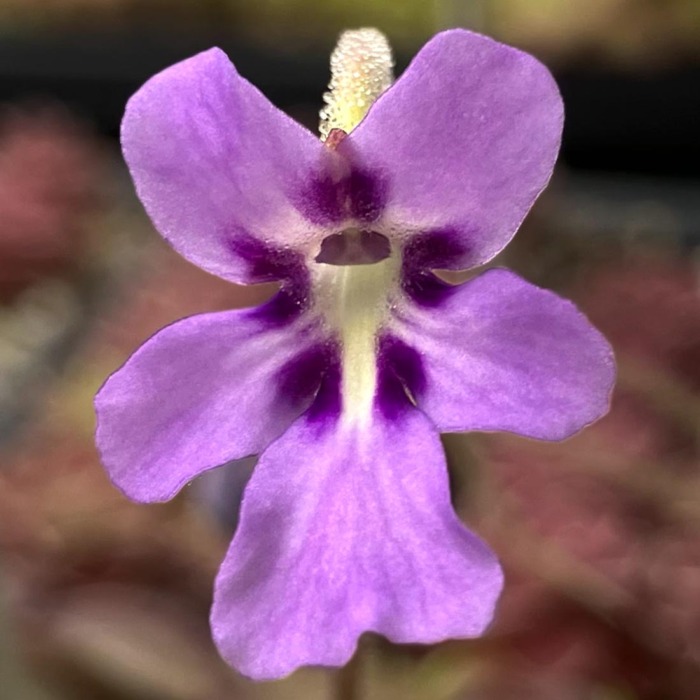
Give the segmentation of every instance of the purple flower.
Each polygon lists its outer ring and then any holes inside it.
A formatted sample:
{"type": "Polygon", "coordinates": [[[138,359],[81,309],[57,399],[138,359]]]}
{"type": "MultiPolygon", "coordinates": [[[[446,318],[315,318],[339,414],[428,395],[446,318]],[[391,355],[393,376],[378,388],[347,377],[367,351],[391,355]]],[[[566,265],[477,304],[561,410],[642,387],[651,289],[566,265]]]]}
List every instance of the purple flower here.
{"type": "MultiPolygon", "coordinates": [[[[615,367],[609,345],[573,305],[503,269],[492,269],[460,286],[448,286],[432,273],[435,268],[463,269],[486,263],[507,244],[550,177],[560,144],[563,114],[560,96],[549,71],[529,55],[464,30],[451,30],[431,39],[396,83],[382,94],[352,133],[332,132],[326,144],[276,109],[236,71],[222,51],[215,48],[169,68],[150,80],[129,102],[123,124],[122,146],[140,197],[160,233],[184,257],[209,272],[238,283],[280,282],[279,294],[258,308],[193,316],[169,326],[147,341],[106,383],[97,396],[98,444],[112,480],[134,501],[167,501],[199,473],[257,453],[260,459],[245,492],[238,529],[217,578],[212,615],[213,636],[225,660],[245,674],[258,679],[280,677],[305,664],[340,665],[348,660],[362,631],[373,630],[397,642],[428,643],[480,635],[492,619],[503,576],[494,554],[458,520],[452,509],[439,431],[507,431],[545,440],[563,440],[606,413],[615,367]]],[[[341,124],[342,95],[329,100],[326,119],[341,124]]]]}

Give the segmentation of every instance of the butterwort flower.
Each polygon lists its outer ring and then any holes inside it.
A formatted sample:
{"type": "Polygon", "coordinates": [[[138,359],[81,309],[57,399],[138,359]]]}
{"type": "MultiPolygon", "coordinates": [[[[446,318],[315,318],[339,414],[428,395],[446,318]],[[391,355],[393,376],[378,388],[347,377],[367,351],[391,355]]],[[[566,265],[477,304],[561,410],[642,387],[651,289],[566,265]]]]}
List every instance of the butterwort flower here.
{"type": "Polygon", "coordinates": [[[96,398],[99,448],[112,480],[128,497],[141,502],[165,501],[200,473],[251,455],[261,455],[244,494],[238,529],[217,577],[211,620],[214,638],[223,658],[246,675],[259,679],[280,677],[305,664],[340,665],[348,660],[362,631],[376,631],[396,642],[428,643],[480,635],[491,621],[503,579],[495,554],[459,521],[452,508],[439,432],[500,430],[546,440],[563,440],[606,412],[615,369],[609,345],[573,305],[503,269],[492,269],[457,287],[444,283],[433,270],[472,268],[490,260],[507,244],[550,177],[559,148],[563,116],[561,97],[549,72],[531,56],[466,30],[450,30],[432,38],[392,87],[392,56],[383,36],[372,29],[344,34],[332,58],[332,78],[319,139],[278,110],[238,73],[220,49],[209,50],[163,71],[145,84],[129,101],[121,132],[124,153],[141,200],[160,233],[184,257],[209,272],[236,283],[279,282],[279,293],[261,307],[187,317],[152,336],[105,384],[96,398]]]}

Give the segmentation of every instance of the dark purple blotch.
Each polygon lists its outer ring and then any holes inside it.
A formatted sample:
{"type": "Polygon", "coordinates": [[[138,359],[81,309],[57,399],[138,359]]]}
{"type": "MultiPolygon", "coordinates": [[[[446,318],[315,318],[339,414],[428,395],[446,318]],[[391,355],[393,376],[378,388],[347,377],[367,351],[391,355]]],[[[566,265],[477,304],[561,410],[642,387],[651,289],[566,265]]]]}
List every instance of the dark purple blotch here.
{"type": "Polygon", "coordinates": [[[402,251],[402,286],[404,290],[414,302],[423,306],[438,306],[453,293],[455,288],[435,275],[433,269],[446,268],[455,268],[468,252],[463,240],[463,236],[454,229],[448,228],[424,232],[412,238],[402,251]]]}
{"type": "Polygon", "coordinates": [[[326,343],[325,362],[318,391],[306,415],[308,421],[323,426],[334,423],[340,415],[342,408],[341,386],[342,376],[340,353],[340,349],[336,343],[326,343]]]}
{"type": "Polygon", "coordinates": [[[378,339],[377,358],[377,389],[375,399],[375,403],[384,416],[390,419],[395,419],[403,411],[411,407],[412,402],[418,402],[426,387],[426,377],[422,360],[418,352],[402,340],[386,332],[378,339]]]}
{"type": "Polygon", "coordinates": [[[279,371],[276,377],[280,399],[288,400],[293,403],[297,403],[314,394],[318,388],[322,377],[328,368],[333,362],[333,348],[327,343],[318,343],[299,353],[285,364],[279,371]]]}
{"type": "Polygon", "coordinates": [[[276,377],[279,400],[298,406],[308,405],[306,417],[310,422],[324,423],[339,416],[341,409],[341,397],[340,392],[341,382],[340,351],[336,342],[328,341],[313,346],[301,352],[282,367],[276,377]]]}
{"type": "Polygon", "coordinates": [[[333,180],[330,175],[311,177],[300,191],[294,192],[290,199],[294,205],[307,220],[313,224],[321,226],[327,226],[340,223],[345,217],[343,187],[343,181],[338,182],[333,180]]]}
{"type": "Polygon", "coordinates": [[[301,268],[304,268],[303,256],[298,252],[290,248],[276,247],[257,238],[246,231],[237,230],[226,232],[227,243],[233,254],[246,263],[250,275],[258,282],[278,281],[297,276],[301,268]]]}
{"type": "Polygon", "coordinates": [[[386,205],[388,191],[388,187],[386,179],[368,171],[354,169],[346,180],[347,198],[351,217],[362,224],[368,224],[376,221],[381,215],[386,205]]]}
{"type": "Polygon", "coordinates": [[[282,283],[279,290],[270,300],[256,308],[252,313],[260,321],[264,324],[271,327],[279,327],[289,324],[308,308],[309,300],[309,283],[307,277],[303,282],[299,280],[287,280],[282,283]]]}
{"type": "Polygon", "coordinates": [[[246,232],[238,231],[227,236],[228,246],[236,256],[246,262],[251,277],[257,282],[280,282],[280,291],[254,312],[261,320],[274,326],[283,325],[293,320],[308,307],[310,284],[309,274],[302,255],[291,249],[273,246],[258,239],[246,232]]]}
{"type": "Polygon", "coordinates": [[[347,174],[335,180],[327,174],[310,178],[302,189],[292,193],[290,198],[294,205],[310,223],[321,226],[332,226],[350,218],[360,224],[368,224],[378,220],[386,204],[388,188],[386,180],[374,173],[356,168],[351,168],[347,174]]]}

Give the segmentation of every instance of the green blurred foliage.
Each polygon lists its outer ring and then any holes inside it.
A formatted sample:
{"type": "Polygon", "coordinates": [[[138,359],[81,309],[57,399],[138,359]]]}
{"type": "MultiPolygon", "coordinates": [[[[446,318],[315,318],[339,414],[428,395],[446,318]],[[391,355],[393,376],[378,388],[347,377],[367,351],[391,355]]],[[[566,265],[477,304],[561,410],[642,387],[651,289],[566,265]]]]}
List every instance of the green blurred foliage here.
{"type": "Polygon", "coordinates": [[[398,50],[410,53],[437,30],[452,26],[465,26],[491,34],[539,54],[550,61],[595,60],[627,66],[651,65],[697,57],[700,52],[700,2],[695,0],[541,0],[356,0],[351,3],[346,0],[141,0],[0,0],[0,31],[16,31],[80,29],[99,31],[117,28],[146,27],[162,32],[208,31],[239,36],[280,53],[326,49],[342,29],[365,26],[376,26],[387,34],[398,50]]]}
{"type": "Polygon", "coordinates": [[[489,0],[489,28],[502,39],[537,52],[549,60],[598,59],[605,63],[631,66],[652,65],[697,55],[700,44],[700,3],[696,0],[588,0],[584,3],[577,0],[489,0]]]}
{"type": "Polygon", "coordinates": [[[374,0],[356,0],[350,4],[345,0],[268,0],[257,0],[253,2],[240,2],[229,0],[236,20],[236,30],[243,29],[264,44],[273,44],[279,49],[305,46],[310,42],[328,45],[338,33],[348,28],[374,26],[385,32],[396,47],[413,46],[425,40],[435,32],[436,24],[436,3],[419,0],[396,0],[381,3],[374,0]]]}

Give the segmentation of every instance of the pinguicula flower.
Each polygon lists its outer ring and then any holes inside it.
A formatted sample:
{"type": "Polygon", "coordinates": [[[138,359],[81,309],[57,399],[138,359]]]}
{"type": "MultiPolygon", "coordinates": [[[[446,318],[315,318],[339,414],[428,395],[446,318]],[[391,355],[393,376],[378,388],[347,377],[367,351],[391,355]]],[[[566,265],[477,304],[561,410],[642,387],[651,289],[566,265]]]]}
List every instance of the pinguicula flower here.
{"type": "Polygon", "coordinates": [[[561,97],[547,68],[525,53],[462,29],[433,37],[393,86],[391,53],[384,37],[373,29],[344,33],[332,59],[332,78],[319,139],[277,109],[238,73],[221,50],[211,49],[167,69],[147,82],[129,101],[122,127],[123,150],[140,198],[159,232],[182,256],[207,271],[236,283],[280,282],[276,297],[256,308],[199,315],[179,321],[155,334],[110,377],[96,397],[98,445],[112,480],[128,497],[141,502],[166,501],[200,473],[251,455],[261,455],[244,494],[237,531],[217,577],[211,620],[214,639],[223,657],[242,673],[257,679],[277,678],[304,664],[342,665],[352,656],[360,633],[373,630],[396,642],[425,643],[480,635],[491,622],[503,575],[491,550],[461,523],[452,509],[440,431],[507,431],[546,441],[566,438],[606,413],[615,367],[609,345],[573,305],[503,269],[491,269],[457,287],[441,281],[433,270],[473,268],[490,260],[508,243],[551,175],[560,144],[563,116],[561,97]]]}

